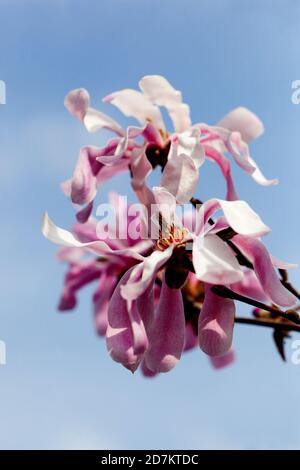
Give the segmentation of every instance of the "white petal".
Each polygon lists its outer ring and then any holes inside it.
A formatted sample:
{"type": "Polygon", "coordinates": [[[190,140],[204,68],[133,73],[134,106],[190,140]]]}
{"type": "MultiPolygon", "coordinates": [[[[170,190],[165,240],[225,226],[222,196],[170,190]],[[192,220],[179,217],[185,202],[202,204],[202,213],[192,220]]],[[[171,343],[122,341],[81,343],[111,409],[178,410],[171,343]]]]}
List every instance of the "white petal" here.
{"type": "Polygon", "coordinates": [[[112,250],[104,241],[98,240],[90,242],[82,243],[70,232],[55,225],[49,217],[47,213],[45,213],[43,218],[42,227],[42,232],[45,237],[54,243],[59,245],[73,247],[84,247],[89,249],[96,253],[106,254],[112,256],[118,257],[123,256],[141,261],[145,258],[138,252],[143,252],[147,248],[149,248],[149,240],[145,240],[136,245],[132,248],[127,248],[119,250],[112,250]]]}
{"type": "Polygon", "coordinates": [[[89,107],[86,112],[85,116],[83,120],[85,126],[89,132],[93,133],[103,128],[113,131],[122,137],[124,135],[124,131],[118,123],[111,118],[105,114],[93,108],[89,107]]]}
{"type": "Polygon", "coordinates": [[[64,102],[65,106],[71,114],[77,118],[82,121],[83,120],[90,101],[90,97],[88,91],[83,88],[79,88],[71,91],[66,95],[64,102]]]}
{"type": "Polygon", "coordinates": [[[104,102],[113,104],[115,106],[126,116],[135,118],[142,124],[149,122],[153,124],[159,129],[165,130],[165,128],[161,114],[159,108],[155,105],[144,95],[138,91],[131,89],[125,89],[113,93],[109,95],[103,99],[104,102]]]}
{"type": "Polygon", "coordinates": [[[189,114],[189,106],[182,102],[182,95],[180,91],[174,89],[170,83],[163,77],[158,75],[150,75],[142,78],[139,83],[141,89],[149,98],[153,103],[159,106],[164,106],[168,111],[173,122],[175,131],[178,132],[183,132],[191,126],[191,122],[189,114]]]}
{"type": "Polygon", "coordinates": [[[262,236],[270,231],[269,227],[265,225],[257,213],[249,206],[247,202],[240,200],[235,201],[231,201],[219,200],[222,209],[227,220],[229,224],[237,233],[254,236],[262,236]]]}
{"type": "Polygon", "coordinates": [[[236,258],[229,247],[220,238],[215,235],[206,235],[206,236],[194,239],[193,248],[193,264],[195,269],[195,273],[198,279],[214,284],[226,284],[239,281],[243,278],[243,272],[236,258]]]}

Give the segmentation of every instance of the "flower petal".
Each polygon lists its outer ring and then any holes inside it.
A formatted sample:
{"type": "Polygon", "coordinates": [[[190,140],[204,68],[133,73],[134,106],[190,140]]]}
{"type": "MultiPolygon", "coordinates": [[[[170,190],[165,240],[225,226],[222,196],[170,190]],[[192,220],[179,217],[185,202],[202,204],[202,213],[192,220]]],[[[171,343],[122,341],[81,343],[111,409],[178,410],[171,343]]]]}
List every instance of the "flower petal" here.
{"type": "Polygon", "coordinates": [[[121,126],[113,119],[105,114],[93,108],[89,107],[86,111],[85,115],[83,119],[83,122],[88,132],[93,133],[99,130],[104,128],[114,132],[120,136],[124,136],[125,133],[121,126]]]}
{"type": "Polygon", "coordinates": [[[172,245],[164,251],[154,251],[148,256],[140,263],[135,266],[128,280],[125,284],[121,286],[121,293],[124,298],[128,300],[132,300],[136,299],[146,291],[153,283],[156,277],[157,273],[167,261],[171,256],[174,248],[172,245]]]}
{"type": "Polygon", "coordinates": [[[113,360],[120,363],[125,367],[134,372],[139,365],[148,346],[148,340],[144,325],[137,308],[136,302],[129,303],[121,296],[120,289],[122,285],[126,282],[132,270],[128,270],[124,275],[117,286],[111,298],[108,311],[108,324],[106,334],[107,349],[113,360]]]}
{"type": "Polygon", "coordinates": [[[210,357],[210,359],[212,366],[216,369],[221,369],[225,367],[226,367],[234,362],[236,358],[236,356],[233,350],[231,348],[227,353],[222,356],[210,357]]]}
{"type": "Polygon", "coordinates": [[[140,88],[149,99],[155,104],[159,106],[164,106],[168,111],[173,122],[175,132],[183,132],[188,129],[191,125],[189,106],[182,102],[182,96],[180,91],[175,90],[172,86],[164,77],[157,75],[150,75],[142,78],[139,83],[140,88]]]}
{"type": "Polygon", "coordinates": [[[83,88],[79,88],[71,91],[66,96],[64,102],[65,106],[71,114],[77,118],[81,121],[83,121],[84,117],[89,106],[90,98],[88,91],[83,88]]]}
{"type": "Polygon", "coordinates": [[[252,140],[258,138],[264,131],[264,127],[262,121],[252,112],[248,109],[244,107],[239,107],[234,109],[225,116],[217,125],[218,127],[222,127],[232,131],[236,131],[240,133],[244,141],[248,143],[252,140]]]}
{"type": "Polygon", "coordinates": [[[106,103],[110,103],[117,107],[125,116],[132,117],[136,118],[142,125],[149,122],[155,125],[159,129],[164,130],[165,128],[161,114],[159,108],[155,105],[143,94],[138,91],[131,89],[122,89],[124,90],[117,91],[105,97],[103,100],[106,103]]]}
{"type": "Polygon", "coordinates": [[[149,341],[150,345],[145,357],[146,366],[153,372],[167,372],[174,368],[180,359],[184,347],[185,335],[185,323],[184,310],[181,289],[170,289],[164,279],[159,302],[157,309],[156,316],[152,328],[149,341]]]}
{"type": "Polygon", "coordinates": [[[205,290],[205,297],[203,305],[200,312],[198,330],[200,348],[207,354],[210,356],[222,356],[229,351],[232,341],[235,312],[235,305],[232,299],[225,299],[214,294],[211,290],[211,285],[206,283],[205,290]]]}
{"type": "Polygon", "coordinates": [[[116,250],[112,250],[105,242],[98,240],[84,243],[79,241],[72,233],[55,225],[49,217],[47,213],[45,213],[43,218],[42,227],[42,233],[47,239],[58,245],[74,247],[84,247],[95,253],[113,257],[120,262],[124,262],[125,264],[134,260],[142,261],[145,259],[139,252],[143,252],[144,250],[149,248],[149,241],[145,240],[133,247],[116,250]]]}
{"type": "Polygon", "coordinates": [[[227,191],[226,198],[227,200],[231,201],[239,199],[237,195],[232,177],[231,170],[231,166],[229,161],[222,153],[217,151],[213,147],[208,145],[204,145],[205,156],[209,159],[214,161],[219,167],[225,179],[227,187],[227,191]]]}
{"type": "Polygon", "coordinates": [[[217,284],[228,284],[239,281],[243,278],[243,272],[235,256],[232,251],[225,242],[215,235],[207,235],[200,238],[195,238],[193,244],[193,264],[195,271],[196,277],[202,281],[217,284]]]}
{"type": "Polygon", "coordinates": [[[242,252],[252,263],[256,274],[261,284],[264,291],[275,304],[285,307],[292,307],[296,302],[295,296],[286,289],[282,284],[279,279],[273,266],[272,260],[267,250],[260,240],[240,235],[236,235],[232,240],[242,252]]]}
{"type": "Polygon", "coordinates": [[[183,204],[189,202],[195,191],[199,176],[198,166],[190,155],[182,153],[178,154],[178,142],[173,141],[171,146],[167,163],[163,171],[160,185],[167,189],[170,193],[174,195],[179,204],[183,204]]]}
{"type": "Polygon", "coordinates": [[[199,223],[198,234],[204,228],[208,221],[215,212],[221,208],[228,223],[237,233],[254,236],[261,236],[269,232],[270,230],[263,222],[261,219],[246,202],[241,200],[231,201],[227,201],[219,199],[211,199],[207,201],[200,207],[198,217],[199,223]]]}
{"type": "Polygon", "coordinates": [[[101,276],[96,290],[93,296],[93,301],[94,321],[96,332],[101,336],[105,335],[107,329],[108,323],[108,310],[111,298],[116,286],[117,280],[116,276],[110,275],[104,271],[101,276]]]}

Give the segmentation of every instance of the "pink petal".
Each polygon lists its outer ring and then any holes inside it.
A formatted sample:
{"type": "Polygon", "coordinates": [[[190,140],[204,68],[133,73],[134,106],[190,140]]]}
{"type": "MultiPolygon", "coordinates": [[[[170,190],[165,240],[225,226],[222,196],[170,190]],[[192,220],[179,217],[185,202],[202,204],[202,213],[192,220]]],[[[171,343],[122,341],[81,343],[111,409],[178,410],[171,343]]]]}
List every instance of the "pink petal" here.
{"type": "Polygon", "coordinates": [[[230,130],[240,132],[243,139],[247,144],[252,140],[257,138],[264,132],[264,128],[263,124],[259,118],[252,112],[246,108],[242,107],[238,107],[233,110],[226,115],[217,125],[218,127],[222,127],[230,130]]]}
{"type": "Polygon", "coordinates": [[[205,153],[206,157],[216,162],[220,169],[226,181],[227,189],[226,199],[230,201],[239,199],[236,192],[233,181],[231,173],[231,168],[229,160],[221,153],[216,150],[212,147],[208,145],[204,145],[205,153]]]}
{"type": "Polygon", "coordinates": [[[261,284],[264,291],[275,304],[285,307],[292,307],[296,302],[295,296],[288,291],[281,283],[274,268],[270,255],[262,242],[257,239],[239,235],[237,235],[232,240],[249,260],[253,264],[255,272],[261,284]]]}
{"type": "Polygon", "coordinates": [[[198,337],[192,324],[188,322],[186,325],[185,336],[185,340],[184,351],[188,351],[194,348],[198,343],[198,337]]]}
{"type": "Polygon", "coordinates": [[[173,247],[172,245],[164,251],[154,251],[141,262],[134,267],[128,280],[125,284],[121,286],[121,293],[124,298],[128,300],[132,300],[136,299],[146,291],[149,287],[153,285],[158,272],[171,256],[173,251],[173,247]]]}
{"type": "Polygon", "coordinates": [[[229,351],[232,341],[235,312],[235,307],[234,302],[230,299],[225,299],[214,294],[211,290],[211,284],[205,284],[205,296],[204,303],[201,309],[198,328],[199,342],[200,347],[204,352],[210,356],[222,356],[229,351]]]}
{"type": "Polygon", "coordinates": [[[141,371],[144,377],[148,378],[152,378],[156,376],[158,374],[150,370],[147,366],[145,362],[145,360],[143,360],[141,364],[141,371]]]}
{"type": "Polygon", "coordinates": [[[99,283],[95,292],[93,296],[94,319],[96,332],[101,336],[105,335],[107,329],[108,323],[108,312],[109,304],[117,282],[116,280],[116,276],[112,276],[105,272],[104,271],[100,278],[99,283]]]}
{"type": "Polygon", "coordinates": [[[242,280],[238,282],[234,283],[229,286],[233,291],[239,294],[261,302],[267,302],[270,300],[264,291],[256,275],[252,270],[248,269],[248,270],[244,272],[244,276],[242,280]]]}
{"type": "Polygon", "coordinates": [[[85,115],[90,101],[89,93],[84,88],[80,88],[70,91],[65,98],[64,102],[65,106],[71,114],[80,120],[83,121],[85,115]]]}
{"type": "Polygon", "coordinates": [[[108,311],[108,325],[106,335],[107,348],[113,360],[120,363],[125,367],[134,372],[139,365],[148,346],[148,340],[144,325],[137,308],[136,302],[129,303],[121,296],[120,291],[121,285],[125,283],[130,275],[131,269],[124,275],[117,286],[111,298],[108,311]]]}
{"type": "Polygon", "coordinates": [[[63,291],[58,306],[58,310],[63,311],[69,310],[73,309],[76,305],[77,301],[76,295],[78,290],[95,280],[98,279],[101,274],[101,268],[94,261],[81,264],[72,264],[70,268],[65,277],[63,291]]]}
{"type": "Polygon", "coordinates": [[[164,281],[163,282],[160,299],[157,309],[156,318],[153,324],[150,336],[150,345],[145,357],[147,367],[154,372],[167,372],[174,368],[180,359],[184,347],[185,335],[185,323],[184,310],[181,290],[175,289],[170,289],[164,281]]]}
{"type": "Polygon", "coordinates": [[[226,354],[222,356],[210,357],[210,359],[212,366],[216,369],[221,369],[231,364],[236,360],[236,356],[233,350],[231,348],[226,354]]]}

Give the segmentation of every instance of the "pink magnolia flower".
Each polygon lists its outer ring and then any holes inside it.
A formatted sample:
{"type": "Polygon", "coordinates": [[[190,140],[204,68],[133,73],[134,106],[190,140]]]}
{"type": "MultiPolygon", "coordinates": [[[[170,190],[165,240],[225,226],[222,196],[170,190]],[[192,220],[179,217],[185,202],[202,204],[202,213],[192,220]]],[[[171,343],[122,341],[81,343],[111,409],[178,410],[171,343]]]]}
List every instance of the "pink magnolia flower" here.
{"type": "MultiPolygon", "coordinates": [[[[257,283],[271,300],[279,305],[292,306],[296,299],[273,276],[269,282],[269,272],[274,273],[274,263],[258,238],[269,230],[254,211],[243,201],[226,201],[218,199],[209,200],[200,207],[194,227],[177,224],[175,215],[177,198],[164,188],[159,187],[151,192],[163,220],[167,222],[167,231],[161,234],[155,244],[150,240],[141,241],[138,246],[115,247],[111,248],[108,243],[98,240],[80,241],[73,234],[55,226],[46,215],[44,221],[43,234],[52,241],[69,247],[86,249],[127,266],[110,299],[107,315],[108,323],[106,333],[107,347],[113,359],[134,372],[142,362],[144,373],[152,374],[169,371],[177,364],[185,347],[189,348],[187,332],[190,322],[186,322],[186,311],[182,294],[182,288],[188,277],[190,271],[194,271],[196,279],[203,284],[203,295],[198,325],[198,339],[201,349],[210,356],[224,356],[231,348],[235,309],[233,300],[220,297],[210,289],[215,285],[233,286],[236,291],[243,289],[247,293],[246,271],[240,266],[233,248],[217,235],[225,227],[231,227],[235,234],[232,241],[252,260],[257,283]],[[157,302],[154,298],[154,287],[158,278],[162,288],[157,302]],[[225,216],[212,223],[211,217],[220,208],[225,216]],[[149,241],[152,247],[146,254],[143,250],[149,249],[149,241]],[[185,249],[192,243],[192,251],[185,249]]],[[[254,296],[255,288],[248,278],[248,288],[254,296]]]]}
{"type": "Polygon", "coordinates": [[[199,170],[206,158],[217,163],[226,181],[228,201],[238,199],[232,179],[230,163],[225,154],[231,153],[236,163],[260,184],[269,186],[277,183],[277,180],[267,180],[249,154],[248,143],[259,136],[263,131],[263,124],[254,114],[245,108],[238,108],[232,111],[215,126],[204,124],[192,125],[188,105],[183,103],[181,93],[173,88],[163,76],[152,75],[143,77],[139,83],[141,91],[126,89],[115,92],[104,98],[104,102],[113,104],[126,116],[135,118],[141,127],[129,126],[125,131],[118,123],[108,116],[90,107],[90,98],[88,92],[83,89],[72,90],[66,97],[65,104],[68,110],[83,123],[89,132],[95,132],[103,128],[110,130],[116,135],[104,148],[84,147],[80,152],[78,161],[72,179],[63,184],[64,191],[71,196],[72,202],[82,206],[77,215],[79,222],[85,222],[91,213],[93,200],[99,184],[119,172],[130,168],[132,179],[131,184],[141,202],[149,204],[149,191],[146,185],[147,176],[157,164],[163,169],[161,184],[173,194],[179,203],[185,203],[193,196],[199,176],[199,170]],[[168,133],[159,107],[165,107],[173,123],[174,133],[168,133]],[[143,137],[143,142],[139,144],[138,137],[143,137]]]}

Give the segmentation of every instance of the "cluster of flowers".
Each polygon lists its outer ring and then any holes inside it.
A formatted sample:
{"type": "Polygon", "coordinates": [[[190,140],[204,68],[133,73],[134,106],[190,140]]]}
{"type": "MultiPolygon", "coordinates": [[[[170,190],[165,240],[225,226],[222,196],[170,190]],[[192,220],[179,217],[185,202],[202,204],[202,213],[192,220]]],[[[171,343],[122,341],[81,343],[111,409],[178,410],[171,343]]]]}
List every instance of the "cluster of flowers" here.
{"type": "Polygon", "coordinates": [[[126,89],[112,93],[102,101],[115,105],[125,116],[135,118],[140,125],[129,127],[125,130],[113,119],[90,106],[90,96],[84,88],[71,91],[65,99],[65,105],[72,115],[79,119],[90,133],[106,128],[115,134],[103,149],[91,146],[82,148],[72,178],[63,184],[63,189],[77,208],[77,221],[70,232],[58,227],[45,214],[42,229],[45,236],[53,242],[65,246],[59,250],[59,258],[69,263],[59,307],[61,311],[73,309],[77,301],[77,290],[93,281],[97,281],[93,299],[94,316],[97,332],[106,336],[107,349],[112,358],[133,372],[140,366],[144,375],[150,377],[174,368],[185,350],[200,346],[217,368],[228,364],[235,358],[231,348],[235,316],[235,298],[246,298],[278,307],[292,307],[297,299],[278,277],[276,269],[289,269],[289,264],[279,261],[269,254],[260,238],[270,230],[247,203],[239,199],[232,179],[230,158],[259,184],[266,186],[277,184],[277,179],[266,179],[250,155],[248,143],[262,134],[264,127],[256,115],[244,108],[234,109],[216,125],[192,124],[188,105],[183,102],[181,93],[173,88],[167,80],[160,76],[145,76],[139,83],[140,90],[126,89]],[[110,194],[110,204],[114,207],[119,226],[133,222],[140,236],[112,237],[107,223],[92,218],[93,202],[100,184],[123,170],[130,173],[132,189],[145,209],[144,215],[133,216],[121,197],[117,193],[110,194]],[[226,182],[226,199],[215,198],[202,202],[195,198],[200,169],[206,160],[216,162],[226,182]],[[157,238],[143,236],[152,205],[157,208],[158,222],[157,238]],[[147,185],[147,178],[156,166],[161,168],[160,185],[152,188],[147,185]],[[166,129],[160,107],[167,109],[174,128],[172,134],[166,129]],[[176,215],[177,207],[189,203],[191,208],[180,220],[176,215]],[[106,237],[100,238],[98,233],[107,233],[106,237]],[[215,213],[221,211],[222,215],[216,218],[215,213]]]}

